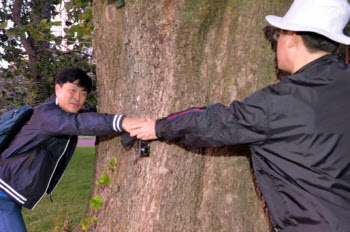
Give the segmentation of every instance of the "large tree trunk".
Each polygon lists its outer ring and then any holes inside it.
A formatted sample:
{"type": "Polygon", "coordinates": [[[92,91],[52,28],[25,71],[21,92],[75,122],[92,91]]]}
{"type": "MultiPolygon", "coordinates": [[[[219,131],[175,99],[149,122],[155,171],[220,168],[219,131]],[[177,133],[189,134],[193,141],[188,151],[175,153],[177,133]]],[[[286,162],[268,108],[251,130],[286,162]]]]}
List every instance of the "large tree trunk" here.
{"type": "MultiPolygon", "coordinates": [[[[235,99],[241,100],[256,90],[276,81],[274,66],[274,55],[264,37],[262,29],[266,24],[264,18],[265,14],[284,14],[291,1],[271,0],[159,0],[155,1],[143,0],[128,0],[123,8],[116,8],[115,3],[110,1],[95,0],[94,5],[94,54],[97,65],[99,111],[134,116],[148,116],[158,118],[194,106],[203,106],[217,102],[228,104],[235,99]]],[[[247,147],[243,146],[215,149],[198,149],[156,141],[151,143],[151,156],[147,158],[137,158],[135,149],[127,151],[122,148],[119,138],[101,137],[97,150],[95,179],[101,175],[104,166],[111,157],[118,157],[116,172],[107,171],[111,178],[111,186],[94,188],[93,192],[104,197],[104,205],[97,212],[89,210],[88,216],[98,216],[98,221],[91,231],[234,231],[269,231],[269,220],[259,199],[255,185],[247,147]]]]}

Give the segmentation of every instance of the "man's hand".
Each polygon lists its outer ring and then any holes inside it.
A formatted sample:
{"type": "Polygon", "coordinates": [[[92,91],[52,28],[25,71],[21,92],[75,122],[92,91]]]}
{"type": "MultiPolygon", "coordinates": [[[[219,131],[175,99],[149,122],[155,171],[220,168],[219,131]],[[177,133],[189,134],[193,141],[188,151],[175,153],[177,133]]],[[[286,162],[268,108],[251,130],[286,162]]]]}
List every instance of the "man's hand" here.
{"type": "Polygon", "coordinates": [[[147,118],[142,122],[133,124],[130,128],[130,132],[128,131],[132,137],[135,136],[139,139],[144,140],[152,140],[157,139],[155,128],[156,121],[152,119],[147,118]]]}
{"type": "Polygon", "coordinates": [[[125,117],[122,123],[122,128],[129,133],[131,132],[131,127],[132,127],[137,124],[141,124],[139,123],[144,122],[147,120],[143,118],[135,118],[125,117]]]}

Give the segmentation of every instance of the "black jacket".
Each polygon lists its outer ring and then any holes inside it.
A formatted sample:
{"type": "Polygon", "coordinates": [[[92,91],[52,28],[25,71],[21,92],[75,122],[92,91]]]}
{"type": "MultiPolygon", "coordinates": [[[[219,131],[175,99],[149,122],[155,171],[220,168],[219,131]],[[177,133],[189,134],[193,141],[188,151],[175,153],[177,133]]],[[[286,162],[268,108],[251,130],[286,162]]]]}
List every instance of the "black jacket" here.
{"type": "Polygon", "coordinates": [[[277,84],[269,86],[253,94],[242,101],[233,101],[229,107],[219,104],[212,105],[204,108],[193,108],[183,112],[173,114],[156,122],[156,132],[158,137],[194,146],[207,147],[214,147],[239,144],[248,144],[252,152],[252,158],[255,171],[262,192],[270,210],[275,227],[281,231],[302,232],[350,232],[350,68],[335,56],[327,55],[306,65],[293,75],[288,76],[277,84]]]}
{"type": "Polygon", "coordinates": [[[93,112],[85,112],[90,110],[84,110],[76,114],[64,112],[59,106],[55,104],[55,96],[52,96],[47,102],[34,108],[34,112],[30,120],[25,124],[6,150],[1,155],[1,161],[19,155],[24,156],[0,166],[0,189],[4,192],[16,202],[32,210],[46,193],[51,194],[62,176],[74,152],[77,142],[77,135],[102,135],[114,133],[120,131],[123,118],[121,115],[104,114],[93,112]]]}

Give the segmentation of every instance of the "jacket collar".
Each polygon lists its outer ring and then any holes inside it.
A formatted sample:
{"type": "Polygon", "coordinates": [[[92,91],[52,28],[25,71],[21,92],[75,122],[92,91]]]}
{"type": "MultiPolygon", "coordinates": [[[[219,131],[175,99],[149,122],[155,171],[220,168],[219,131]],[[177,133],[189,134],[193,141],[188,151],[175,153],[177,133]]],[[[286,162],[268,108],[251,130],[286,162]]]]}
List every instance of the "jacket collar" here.
{"type": "Polygon", "coordinates": [[[316,81],[324,82],[324,81],[328,82],[331,77],[331,79],[335,78],[328,75],[327,75],[325,71],[325,67],[327,67],[331,64],[338,63],[340,62],[338,57],[335,55],[325,55],[307,64],[301,68],[295,73],[285,78],[290,79],[294,81],[306,82],[308,83],[316,81]]]}
{"type": "Polygon", "coordinates": [[[312,69],[317,66],[326,64],[332,62],[338,62],[339,60],[337,56],[335,55],[325,55],[307,64],[297,71],[294,75],[300,73],[301,73],[310,69],[312,69]]]}
{"type": "Polygon", "coordinates": [[[47,103],[53,103],[57,105],[56,98],[56,94],[54,93],[44,102],[47,103]]]}

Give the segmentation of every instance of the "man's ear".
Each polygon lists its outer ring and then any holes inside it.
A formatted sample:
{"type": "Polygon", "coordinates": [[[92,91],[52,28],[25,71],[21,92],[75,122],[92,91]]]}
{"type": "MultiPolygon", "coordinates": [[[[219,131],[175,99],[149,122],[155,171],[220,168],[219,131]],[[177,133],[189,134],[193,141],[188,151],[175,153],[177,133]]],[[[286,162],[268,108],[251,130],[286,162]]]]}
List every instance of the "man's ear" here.
{"type": "Polygon", "coordinates": [[[55,90],[56,96],[59,91],[60,91],[61,87],[59,84],[55,84],[55,90]]]}
{"type": "Polygon", "coordinates": [[[292,31],[288,31],[288,42],[287,44],[290,49],[291,47],[292,49],[293,45],[294,47],[297,41],[297,36],[298,36],[296,32],[292,31]]]}

